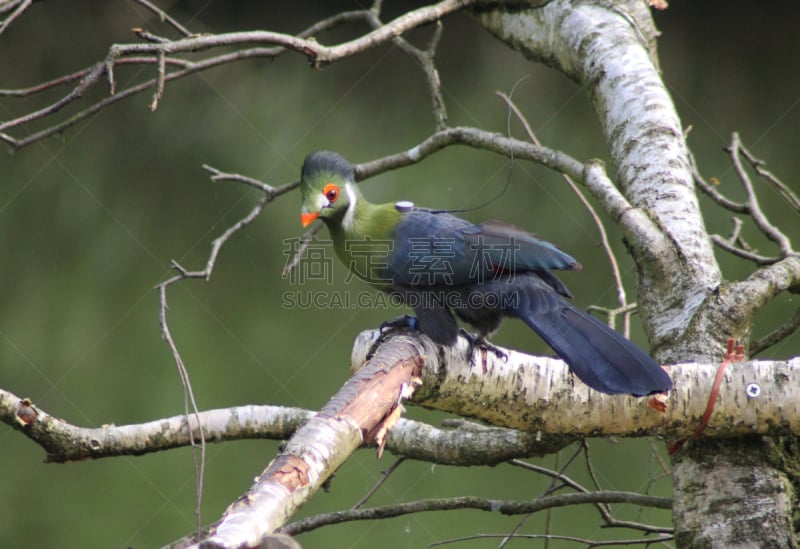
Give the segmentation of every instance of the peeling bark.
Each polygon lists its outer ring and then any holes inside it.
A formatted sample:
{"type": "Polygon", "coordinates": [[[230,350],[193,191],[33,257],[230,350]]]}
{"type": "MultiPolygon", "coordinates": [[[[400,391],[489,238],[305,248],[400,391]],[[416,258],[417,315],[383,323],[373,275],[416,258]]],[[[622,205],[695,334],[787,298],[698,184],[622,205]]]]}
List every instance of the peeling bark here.
{"type": "Polygon", "coordinates": [[[370,433],[375,433],[400,404],[402,398],[408,394],[408,387],[413,385],[412,380],[418,378],[422,362],[420,349],[411,338],[400,337],[381,347],[364,368],[351,378],[320,412],[294,434],[281,453],[256,480],[247,493],[234,502],[217,523],[210,528],[211,535],[202,541],[202,546],[234,548],[256,547],[291,516],[335,471],[362,443],[370,433]]]}

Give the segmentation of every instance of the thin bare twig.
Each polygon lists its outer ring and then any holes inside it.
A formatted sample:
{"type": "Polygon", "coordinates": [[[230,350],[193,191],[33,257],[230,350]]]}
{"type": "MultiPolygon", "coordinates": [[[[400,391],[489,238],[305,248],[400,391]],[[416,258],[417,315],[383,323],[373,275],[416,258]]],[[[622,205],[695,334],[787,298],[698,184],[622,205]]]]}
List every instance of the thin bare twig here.
{"type": "Polygon", "coordinates": [[[610,491],[582,493],[582,492],[547,496],[525,501],[498,500],[471,496],[423,500],[363,509],[340,511],[312,516],[289,524],[278,530],[291,536],[329,525],[352,521],[391,518],[414,513],[463,509],[473,509],[508,515],[527,514],[552,508],[583,504],[610,503],[627,503],[647,507],[670,509],[672,502],[671,498],[646,496],[633,492],[610,491]]]}
{"type": "MultiPolygon", "coordinates": [[[[589,446],[586,440],[584,438],[580,443],[580,450],[584,457],[584,461],[588,474],[594,485],[595,490],[600,490],[600,484],[594,469],[591,459],[589,446]]],[[[601,504],[597,507],[604,509],[607,516],[610,516],[610,511],[608,507],[601,504]]]]}
{"type": "MultiPolygon", "coordinates": [[[[103,61],[86,70],[50,82],[61,82],[68,78],[72,78],[82,73],[81,82],[77,87],[61,99],[50,105],[21,117],[0,124],[0,138],[18,149],[45,138],[62,132],[108,106],[153,87],[156,82],[155,78],[118,92],[112,89],[112,94],[73,115],[68,119],[22,138],[15,138],[2,131],[8,129],[24,125],[55,113],[65,106],[77,100],[90,87],[96,84],[100,77],[110,70],[103,61]]],[[[167,73],[164,78],[165,82],[180,78],[224,64],[251,58],[273,57],[279,53],[280,48],[252,48],[210,58],[196,63],[185,61],[182,69],[167,73]]],[[[126,64],[131,62],[153,64],[157,62],[156,57],[134,57],[118,60],[116,64],[126,64]]],[[[16,92],[23,90],[6,90],[12,95],[21,95],[16,92]]],[[[41,85],[31,89],[43,90],[45,85],[41,85]]],[[[173,62],[168,59],[168,64],[178,64],[177,60],[173,62]]]]}
{"type": "MultiPolygon", "coordinates": [[[[630,310],[618,262],[610,244],[605,227],[594,208],[572,178],[567,173],[562,173],[562,176],[590,214],[599,232],[602,244],[612,269],[617,291],[617,297],[620,305],[621,313],[628,313],[630,310]]],[[[542,146],[535,135],[527,120],[515,104],[507,94],[497,91],[496,94],[504,100],[517,117],[523,126],[531,142],[538,146],[542,146]]],[[[630,334],[630,315],[624,314],[623,333],[627,338],[630,334]]],[[[615,316],[608,315],[607,320],[610,327],[614,328],[615,316]]]]}
{"type": "Polygon", "coordinates": [[[369,491],[350,508],[353,509],[358,509],[364,505],[386,481],[399,467],[406,459],[405,457],[400,457],[385,471],[369,491]]]}
{"type": "MultiPolygon", "coordinates": [[[[638,304],[634,302],[615,308],[609,308],[595,305],[591,305],[586,308],[590,311],[601,313],[606,317],[608,325],[613,328],[616,326],[616,319],[619,315],[623,315],[624,320],[622,325],[628,327],[630,322],[629,317],[637,312],[638,308],[638,304]]],[[[630,335],[626,333],[626,338],[630,335]]]]}
{"type": "MultiPolygon", "coordinates": [[[[27,97],[63,85],[82,79],[92,72],[93,66],[26,88],[6,89],[0,89],[0,96],[15,97],[27,97]]],[[[119,61],[118,64],[123,65],[154,64],[157,60],[153,55],[148,57],[129,57],[119,61]]],[[[172,57],[165,57],[165,64],[185,68],[191,66],[191,62],[185,60],[172,57]]]]}
{"type": "Polygon", "coordinates": [[[472,127],[449,127],[434,133],[410,149],[355,166],[356,180],[363,180],[383,172],[418,163],[425,158],[449,146],[462,145],[520,159],[532,161],[568,175],[575,181],[583,182],[586,165],[563,152],[491,132],[472,127]]]}
{"type": "Polygon", "coordinates": [[[695,184],[716,203],[732,212],[739,213],[748,213],[749,211],[747,204],[734,201],[729,199],[717,190],[719,183],[714,177],[711,182],[707,181],[700,173],[693,154],[689,153],[688,155],[691,167],[692,174],[695,184]]]}
{"type": "Polygon", "coordinates": [[[764,168],[765,162],[757,158],[739,141],[739,150],[744,157],[750,164],[754,171],[772,186],[787,203],[791,208],[800,213],[800,197],[778,178],[769,171],[764,168]]]}
{"type": "MultiPolygon", "coordinates": [[[[508,461],[509,464],[550,476],[552,477],[552,482],[540,497],[554,493],[564,487],[569,486],[573,481],[563,474],[576,457],[579,450],[576,450],[566,461],[560,468],[558,472],[526,462],[520,459],[513,459],[508,461]],[[559,481],[562,483],[557,485],[555,481],[559,481]]],[[[534,514],[530,513],[521,519],[498,545],[498,549],[504,548],[534,514]]],[[[551,523],[551,509],[547,509],[547,532],[548,534],[551,523]]],[[[556,452],[555,456],[557,461],[560,455],[560,452],[556,452]]]]}
{"type": "Polygon", "coordinates": [[[347,12],[317,23],[303,33],[290,35],[268,31],[237,32],[214,35],[192,35],[177,40],[164,42],[151,35],[156,42],[112,45],[105,59],[91,67],[75,88],[56,102],[34,112],[0,124],[0,138],[17,149],[35,141],[60,132],[114,102],[154,86],[159,87],[158,79],[166,82],[225,63],[253,57],[275,57],[287,51],[292,50],[307,56],[316,68],[373,48],[383,44],[416,27],[439,20],[446,15],[463,8],[476,0],[443,0],[438,3],[412,10],[358,38],[333,46],[323,46],[311,35],[334,25],[372,15],[369,10],[347,12]],[[274,46],[248,48],[189,64],[184,68],[117,92],[114,72],[115,66],[130,56],[134,56],[141,61],[158,64],[160,59],[183,53],[190,53],[222,47],[245,46],[251,44],[269,44],[274,46]],[[108,83],[110,95],[62,122],[23,138],[16,138],[4,132],[54,114],[66,105],[78,100],[91,87],[98,83],[104,74],[108,83]]]}
{"type": "MultiPolygon", "coordinates": [[[[446,107],[442,93],[440,77],[434,61],[434,57],[442,34],[443,26],[440,20],[436,20],[434,31],[425,50],[418,48],[399,35],[393,39],[393,43],[416,61],[424,73],[432,103],[432,111],[435,118],[435,130],[441,130],[447,127],[447,116],[446,107]]],[[[375,30],[384,25],[380,20],[376,10],[371,10],[369,14],[368,21],[375,30]]]]}
{"type": "Polygon", "coordinates": [[[734,226],[731,236],[727,239],[717,234],[712,234],[711,239],[719,247],[733,255],[746,259],[760,266],[772,265],[783,259],[782,257],[761,255],[754,251],[752,247],[743,240],[740,234],[742,223],[738,218],[732,218],[734,226]]]}
{"type": "Polygon", "coordinates": [[[27,9],[31,6],[33,0],[20,0],[18,1],[5,2],[0,5],[0,13],[5,13],[11,10],[11,13],[4,19],[0,21],[0,35],[27,9]]]}
{"type": "MultiPolygon", "coordinates": [[[[618,519],[614,517],[608,504],[598,504],[597,506],[607,527],[622,528],[627,528],[637,530],[648,533],[661,533],[670,534],[674,531],[672,527],[661,527],[637,522],[618,519]]],[[[581,447],[584,457],[586,467],[596,491],[602,490],[590,455],[590,447],[587,439],[581,440],[581,447]]]]}
{"type": "Polygon", "coordinates": [[[742,221],[733,217],[734,228],[730,237],[726,238],[716,234],[711,235],[712,241],[723,250],[761,266],[771,265],[791,256],[798,256],[799,252],[793,249],[790,239],[785,233],[769,221],[761,206],[752,181],[742,162],[742,158],[749,162],[755,172],[775,189],[791,208],[800,213],[800,198],[784,183],[763,167],[764,163],[753,156],[742,144],[739,134],[734,131],[730,146],[726,149],[730,156],[734,170],[745,191],[746,197],[745,202],[737,202],[729,199],[717,190],[717,184],[706,181],[700,174],[692,155],[690,155],[693,177],[696,185],[716,203],[732,212],[746,214],[752,218],[757,227],[767,238],[778,246],[780,253],[775,256],[767,256],[760,254],[744,241],[741,235],[742,221]]]}
{"type": "MultiPolygon", "coordinates": [[[[194,415],[200,426],[200,414],[191,385],[190,376],[172,336],[167,319],[167,287],[188,278],[198,278],[208,280],[212,274],[216,259],[222,247],[234,234],[253,221],[274,198],[294,188],[297,183],[289,183],[277,189],[262,183],[254,184],[255,180],[238,175],[226,174],[208,166],[203,167],[212,173],[212,180],[232,180],[246,183],[259,189],[264,192],[264,196],[250,212],[227,229],[212,242],[212,247],[204,269],[200,271],[189,271],[173,260],[172,265],[178,274],[160,283],[157,287],[160,296],[159,317],[162,334],[172,352],[184,390],[184,403],[188,430],[190,413],[194,415]]],[[[199,459],[197,453],[194,438],[191,438],[192,454],[197,479],[196,488],[196,501],[197,531],[199,535],[202,530],[201,507],[205,463],[206,441],[202,427],[199,431],[199,459]]]]}
{"type": "MultiPolygon", "coordinates": [[[[170,42],[170,39],[160,36],[141,28],[135,28],[131,30],[136,36],[143,40],[147,42],[158,44],[162,44],[170,42]]],[[[163,52],[157,52],[156,55],[163,54],[163,52]]]]}
{"type": "Polygon", "coordinates": [[[147,0],[134,0],[143,6],[147,9],[155,14],[163,21],[167,23],[184,36],[190,36],[194,34],[167,13],[147,0]]]}
{"type": "MultiPolygon", "coordinates": [[[[230,181],[239,182],[257,189],[269,195],[277,195],[278,191],[273,187],[258,180],[244,175],[233,173],[224,172],[207,164],[203,164],[202,168],[212,174],[210,179],[215,182],[222,181],[230,181]]],[[[299,181],[290,184],[291,188],[287,188],[285,192],[299,186],[299,181]]]]}
{"type": "Polygon", "coordinates": [[[763,351],[781,341],[792,334],[800,328],[800,308],[798,308],[792,317],[788,319],[779,327],[775,330],[761,338],[750,343],[748,351],[751,357],[763,351]]]}
{"type": "MultiPolygon", "coordinates": [[[[662,535],[655,538],[649,537],[634,539],[625,539],[600,541],[572,536],[549,534],[512,534],[511,539],[542,540],[546,543],[551,540],[560,541],[567,541],[584,544],[589,548],[634,545],[643,545],[647,546],[658,543],[663,543],[674,540],[674,536],[670,535],[662,535]]],[[[486,539],[503,538],[509,534],[474,534],[476,535],[466,536],[431,543],[428,547],[441,546],[454,543],[479,539],[486,539]]]]}
{"type": "Polygon", "coordinates": [[[159,53],[157,56],[158,60],[157,69],[157,76],[155,90],[150,107],[150,111],[155,111],[164,93],[166,73],[166,69],[165,54],[159,53]]]}
{"type": "MultiPolygon", "coordinates": [[[[672,469],[671,465],[665,460],[661,453],[657,451],[655,439],[649,437],[648,442],[651,448],[651,456],[655,458],[662,470],[662,475],[671,475],[672,469]]],[[[663,442],[661,446],[663,449],[663,442]]]]}
{"type": "Polygon", "coordinates": [[[795,254],[792,248],[789,238],[781,231],[769,222],[761,207],[751,181],[741,161],[742,149],[741,141],[738,133],[734,132],[729,152],[736,172],[746,192],[750,215],[763,234],[780,247],[782,258],[795,254]]]}
{"type": "Polygon", "coordinates": [[[552,483],[545,492],[544,495],[552,494],[565,487],[569,487],[581,492],[588,492],[590,491],[572,479],[563,472],[579,453],[581,449],[578,449],[566,464],[557,471],[518,459],[509,460],[508,464],[528,470],[550,477],[555,481],[559,481],[561,484],[552,483]]]}
{"type": "Polygon", "coordinates": [[[304,233],[300,240],[300,244],[291,260],[286,264],[282,272],[282,276],[285,277],[289,275],[293,269],[297,267],[311,242],[316,234],[318,234],[324,225],[324,223],[318,220],[313,224],[309,230],[304,233]]]}
{"type": "Polygon", "coordinates": [[[198,447],[195,441],[189,420],[190,416],[190,409],[197,421],[198,426],[202,425],[200,419],[200,411],[194,395],[189,374],[171,334],[167,320],[167,299],[166,290],[168,285],[180,279],[180,276],[176,276],[158,286],[160,303],[159,318],[162,334],[172,352],[184,390],[184,413],[187,420],[186,429],[189,434],[194,468],[196,477],[196,489],[195,493],[196,501],[195,511],[197,522],[197,529],[198,535],[202,530],[201,506],[205,468],[206,440],[202,427],[198,428],[199,438],[199,457],[197,451],[198,447]]]}
{"type": "Polygon", "coordinates": [[[190,271],[184,268],[175,261],[172,262],[173,267],[179,274],[158,285],[169,285],[184,279],[196,278],[209,280],[211,276],[219,253],[222,247],[230,237],[254,220],[274,197],[266,194],[247,215],[232,225],[212,242],[212,249],[209,255],[204,269],[197,271],[190,271]]]}

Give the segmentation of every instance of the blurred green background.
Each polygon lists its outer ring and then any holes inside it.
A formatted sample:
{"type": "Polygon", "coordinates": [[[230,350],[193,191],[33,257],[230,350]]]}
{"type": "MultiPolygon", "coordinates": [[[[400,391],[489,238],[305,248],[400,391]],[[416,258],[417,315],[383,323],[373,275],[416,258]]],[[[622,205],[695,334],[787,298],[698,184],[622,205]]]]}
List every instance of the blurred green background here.
{"type": "MultiPolygon", "coordinates": [[[[275,185],[295,180],[306,153],[329,147],[358,163],[411,147],[433,130],[426,87],[416,64],[395,47],[385,46],[314,72],[299,55],[233,64],[168,84],[159,109],[149,112],[150,91],[109,108],[64,133],[0,158],[0,385],[79,426],[141,422],[183,412],[182,390],[172,357],[159,332],[156,284],[168,277],[171,258],[191,269],[203,268],[213,239],[252,208],[260,194],[240,184],[211,182],[201,164],[245,174],[275,185]]],[[[210,282],[190,281],[169,289],[169,324],[189,370],[201,409],[258,402],[318,409],[348,378],[350,348],[355,335],[402,311],[282,308],[281,294],[297,289],[281,276],[284,240],[300,236],[297,194],[281,197],[223,248],[210,282]]],[[[795,37],[800,11],[795,2],[735,3],[678,2],[656,15],[662,71],[685,125],[694,127],[688,139],[704,175],[719,177],[722,190],[738,200],[744,196],[723,150],[735,130],[768,167],[798,191],[800,109],[799,44],[795,37]]],[[[62,465],[42,464],[43,451],[15,431],[0,426],[0,547],[157,547],[193,530],[194,484],[189,450],[62,465]]],[[[477,205],[498,193],[510,176],[510,190],[468,219],[499,218],[537,232],[577,257],[587,268],[564,276],[580,305],[616,305],[610,273],[591,218],[557,175],[537,166],[463,148],[451,148],[418,165],[367,181],[364,192],[375,201],[406,199],[432,207],[457,208],[477,205]]],[[[451,123],[506,133],[509,113],[493,92],[515,90],[514,97],[543,143],[582,159],[607,156],[590,104],[576,84],[504,47],[465,14],[447,17],[437,59],[451,123]]],[[[170,35],[168,30],[134,2],[37,2],[0,37],[0,88],[26,87],[79,69],[104,58],[109,44],[134,41],[129,29],[139,27],[170,35]]],[[[326,528],[299,538],[308,547],[418,547],[457,536],[510,531],[520,519],[468,511],[430,514],[326,528]]],[[[524,499],[538,496],[550,481],[508,466],[463,469],[407,462],[372,499],[374,504],[465,494],[524,499]]],[[[296,32],[328,14],[362,7],[356,2],[208,2],[204,0],[159,3],[195,33],[261,29],[296,32]]],[[[277,451],[278,442],[250,441],[209,446],[203,517],[210,523],[247,487],[277,451]]],[[[593,456],[604,488],[670,495],[669,479],[660,478],[647,441],[592,441],[593,456]]],[[[357,453],[336,476],[329,493],[319,493],[300,515],[351,507],[394,460],[367,450],[357,453]]],[[[623,534],[601,530],[596,512],[584,508],[554,512],[552,533],[608,539],[623,534]]],[[[495,342],[538,353],[550,351],[520,323],[508,322],[495,342]]],[[[7,121],[55,99],[64,89],[27,99],[0,97],[0,119],[7,121]]],[[[767,212],[797,240],[800,223],[766,186],[758,185],[767,212]]],[[[798,306],[783,295],[756,320],[756,336],[773,329],[798,306]]],[[[731,216],[701,198],[709,230],[728,235],[731,216]]],[[[753,269],[748,263],[718,253],[727,279],[742,278],[753,269]]],[[[608,226],[633,297],[634,273],[615,228],[608,226]]],[[[151,67],[118,68],[119,87],[154,75],[151,67]]],[[[782,358],[800,354],[800,339],[796,334],[762,356],[782,358]]],[[[626,508],[620,517],[669,524],[669,515],[626,508]]],[[[344,39],[364,29],[359,24],[317,37],[325,44],[344,39]]],[[[407,416],[437,423],[445,416],[410,407],[407,416]]],[[[545,514],[529,520],[521,532],[544,533],[545,514]]],[[[773,249],[749,227],[745,234],[766,254],[773,249]]],[[[496,539],[461,542],[456,547],[496,547],[496,539]]],[[[345,269],[335,264],[334,287],[344,289],[345,269]]],[[[107,92],[101,85],[79,104],[85,106],[107,92]]],[[[538,461],[546,466],[563,463],[567,454],[538,461]]],[[[566,470],[578,480],[588,481],[583,467],[566,470]]],[[[389,2],[385,18],[398,14],[401,3],[389,2]]],[[[421,44],[431,29],[423,29],[410,36],[421,44]]],[[[634,326],[634,339],[643,344],[641,328],[634,326]]],[[[508,547],[532,544],[520,539],[508,547]]]]}

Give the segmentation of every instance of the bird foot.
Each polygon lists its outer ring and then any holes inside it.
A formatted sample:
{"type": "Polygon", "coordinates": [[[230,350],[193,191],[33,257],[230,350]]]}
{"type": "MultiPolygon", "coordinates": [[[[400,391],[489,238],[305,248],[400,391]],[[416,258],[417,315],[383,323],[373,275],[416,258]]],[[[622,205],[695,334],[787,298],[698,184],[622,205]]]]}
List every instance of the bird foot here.
{"type": "Polygon", "coordinates": [[[471,334],[462,328],[458,331],[469,342],[468,351],[468,357],[471,362],[473,361],[474,353],[475,349],[477,348],[494,353],[497,357],[505,362],[508,358],[508,354],[503,350],[489,342],[482,335],[471,334]]]}
{"type": "Polygon", "coordinates": [[[390,321],[384,321],[379,328],[382,335],[385,330],[407,328],[413,330],[419,330],[419,322],[417,318],[411,315],[406,314],[390,321]]]}
{"type": "Polygon", "coordinates": [[[371,346],[366,356],[367,360],[371,358],[385,339],[385,332],[397,329],[404,329],[419,330],[419,322],[417,318],[407,314],[391,320],[382,322],[379,328],[379,335],[371,346]]]}

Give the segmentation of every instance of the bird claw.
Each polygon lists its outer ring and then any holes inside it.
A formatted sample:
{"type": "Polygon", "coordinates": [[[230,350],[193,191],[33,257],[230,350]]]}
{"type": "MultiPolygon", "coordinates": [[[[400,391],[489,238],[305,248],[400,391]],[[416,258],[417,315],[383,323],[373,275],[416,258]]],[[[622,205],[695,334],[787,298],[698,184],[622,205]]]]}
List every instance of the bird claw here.
{"type": "Polygon", "coordinates": [[[411,315],[406,314],[390,321],[385,321],[381,323],[379,330],[381,334],[388,329],[396,329],[407,328],[413,330],[419,330],[419,322],[417,318],[411,315]]]}
{"type": "Polygon", "coordinates": [[[370,359],[374,354],[385,339],[385,332],[397,329],[404,329],[419,330],[419,322],[417,318],[407,314],[391,320],[382,322],[379,328],[379,335],[373,343],[367,353],[366,358],[370,359]]]}
{"type": "Polygon", "coordinates": [[[497,358],[507,362],[508,358],[508,355],[505,351],[486,340],[483,336],[472,334],[463,329],[460,329],[460,334],[469,342],[468,351],[468,357],[471,363],[473,360],[475,348],[477,348],[494,353],[497,358]]]}

